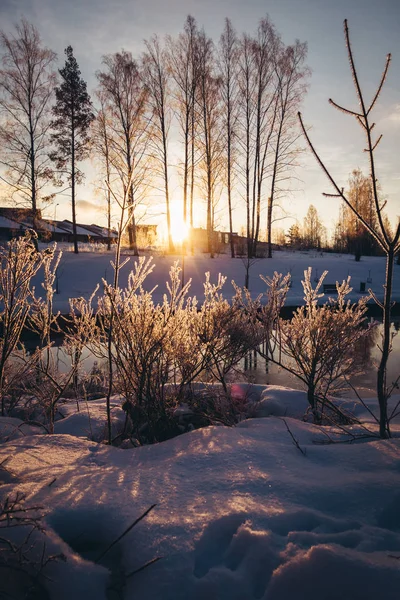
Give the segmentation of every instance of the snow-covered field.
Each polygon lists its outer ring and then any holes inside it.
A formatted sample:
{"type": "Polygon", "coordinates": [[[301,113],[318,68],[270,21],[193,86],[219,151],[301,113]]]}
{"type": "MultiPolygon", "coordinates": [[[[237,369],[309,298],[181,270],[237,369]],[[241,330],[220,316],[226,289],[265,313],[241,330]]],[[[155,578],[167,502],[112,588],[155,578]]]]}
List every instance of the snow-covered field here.
{"type": "MultiPolygon", "coordinates": [[[[100,435],[105,419],[104,401],[98,400],[82,406],[78,415],[71,404],[64,407],[65,418],[58,422],[55,435],[33,435],[34,427],[16,430],[17,420],[3,422],[2,430],[10,440],[0,445],[0,462],[4,468],[2,494],[20,491],[27,495],[27,505],[41,505],[46,509],[47,552],[63,552],[68,560],[48,565],[45,586],[52,600],[123,598],[129,600],[356,600],[399,599],[400,580],[400,425],[393,427],[394,439],[384,441],[371,438],[354,443],[325,444],[329,436],[340,439],[332,428],[324,428],[300,421],[306,405],[304,393],[283,388],[254,386],[253,399],[262,398],[255,415],[271,415],[244,421],[236,427],[206,427],[153,446],[125,449],[109,447],[86,439],[100,435]],[[157,506],[95,565],[94,561],[133,521],[155,502],[157,506]],[[156,556],[162,559],[132,577],[126,576],[156,556]],[[294,445],[280,414],[286,414],[286,422],[305,455],[294,445]],[[105,590],[111,584],[121,595],[105,590]]],[[[118,398],[114,402],[115,427],[122,421],[118,398]]],[[[355,406],[357,416],[370,424],[371,419],[365,410],[355,406]]],[[[234,394],[245,393],[245,386],[235,385],[234,394]]]]}
{"type": "MultiPolygon", "coordinates": [[[[353,291],[350,298],[356,301],[360,296],[360,282],[366,283],[366,289],[371,288],[379,298],[383,297],[383,286],[385,275],[385,257],[362,257],[361,262],[355,262],[354,257],[350,255],[340,255],[327,253],[275,251],[272,259],[260,259],[255,261],[250,268],[250,290],[253,296],[265,291],[266,287],[258,275],[272,275],[275,271],[285,274],[290,272],[292,277],[292,285],[287,298],[287,305],[297,306],[302,303],[303,295],[301,281],[304,277],[304,270],[311,266],[313,270],[313,278],[319,277],[325,270],[329,271],[324,283],[334,283],[346,279],[350,274],[353,291]]],[[[65,313],[69,310],[68,299],[72,297],[89,297],[97,285],[103,278],[111,283],[113,279],[113,270],[110,262],[114,257],[113,253],[83,252],[78,255],[68,252],[64,252],[59,269],[59,292],[54,299],[55,309],[65,313]]],[[[206,272],[211,272],[211,281],[216,282],[219,273],[227,277],[224,294],[230,299],[234,292],[231,282],[233,280],[240,286],[244,286],[245,276],[245,266],[241,258],[232,259],[224,255],[211,259],[205,255],[187,256],[184,261],[185,281],[192,279],[191,294],[201,298],[203,294],[203,284],[206,272]]],[[[166,290],[165,285],[171,265],[178,259],[182,265],[181,256],[154,256],[155,269],[146,281],[145,288],[149,290],[158,285],[153,297],[157,302],[166,290]]],[[[393,298],[400,301],[400,266],[395,265],[394,272],[393,298]]],[[[120,281],[121,288],[126,286],[129,272],[135,262],[132,256],[129,263],[121,270],[120,281]]],[[[39,277],[36,281],[36,290],[40,293],[39,277]]]]}
{"type": "MultiPolygon", "coordinates": [[[[392,426],[393,439],[380,441],[371,412],[378,413],[375,399],[367,398],[367,408],[348,400],[337,400],[361,422],[344,430],[314,425],[302,419],[307,408],[306,393],[285,387],[232,383],[231,394],[240,401],[252,403],[247,412],[253,416],[234,427],[214,426],[195,430],[158,444],[134,448],[126,439],[120,448],[104,445],[106,412],[104,398],[81,403],[78,412],[75,400],[60,403],[61,418],[55,424],[55,435],[46,434],[43,427],[8,417],[0,418],[0,501],[23,493],[26,507],[42,507],[44,531],[36,530],[29,539],[28,557],[38,563],[61,553],[64,557],[46,565],[38,599],[49,600],[288,600],[398,600],[400,587],[400,417],[392,426]],[[121,536],[152,505],[152,510],[129,532],[121,536]],[[140,568],[155,559],[159,559],[145,569],[140,568]]],[[[311,266],[316,280],[327,269],[326,284],[352,277],[352,300],[360,298],[360,281],[382,298],[385,267],[385,258],[364,258],[357,264],[351,256],[330,254],[275,252],[273,259],[256,260],[250,270],[250,291],[255,296],[266,289],[259,276],[291,272],[292,280],[287,305],[301,304],[303,271],[311,266]]],[[[112,281],[111,253],[84,252],[77,256],[68,252],[62,256],[54,308],[67,313],[69,297],[89,297],[102,278],[112,281]]],[[[191,293],[201,298],[205,271],[209,271],[214,282],[220,272],[227,277],[225,296],[233,296],[232,279],[243,286],[246,269],[241,259],[197,257],[185,258],[185,280],[193,278],[191,293]]],[[[178,257],[157,256],[154,271],[146,281],[146,290],[157,286],[154,301],[161,300],[170,267],[178,257]]],[[[125,417],[120,398],[114,396],[112,410],[114,437],[123,429],[125,417]]],[[[0,539],[23,543],[25,531],[18,528],[4,529],[6,522],[0,512],[0,539]]],[[[0,579],[0,592],[19,597],[14,587],[22,587],[23,575],[9,579],[0,579]]],[[[396,265],[393,298],[400,301],[400,266],[396,265]]],[[[121,272],[120,286],[126,286],[129,264],[121,272]]],[[[389,413],[400,399],[399,395],[390,399],[389,413]]],[[[8,547],[1,541],[0,551],[8,547]]],[[[40,292],[40,278],[35,287],[40,292]]]]}

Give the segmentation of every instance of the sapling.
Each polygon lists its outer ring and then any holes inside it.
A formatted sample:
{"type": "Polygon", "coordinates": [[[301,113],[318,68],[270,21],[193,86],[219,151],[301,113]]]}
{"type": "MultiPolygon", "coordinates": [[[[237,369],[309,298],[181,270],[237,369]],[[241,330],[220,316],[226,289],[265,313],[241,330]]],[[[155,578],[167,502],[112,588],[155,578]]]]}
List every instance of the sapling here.
{"type": "Polygon", "coordinates": [[[375,223],[369,223],[361,214],[357,206],[344,191],[344,188],[340,186],[322,160],[312,143],[304,125],[300,113],[298,113],[302,130],[312,152],[321,168],[329,180],[334,190],[334,194],[324,194],[325,196],[341,198],[362,225],[371,235],[383,251],[386,257],[386,266],[383,302],[375,294],[371,294],[382,311],[383,323],[383,330],[380,361],[377,374],[377,393],[380,411],[379,426],[381,439],[390,437],[390,431],[388,415],[388,402],[394,387],[387,384],[387,365],[392,346],[392,337],[390,326],[392,303],[393,269],[396,255],[400,249],[400,218],[392,232],[383,212],[386,203],[381,201],[379,194],[375,152],[383,136],[374,137],[373,129],[376,124],[372,121],[371,114],[380,96],[388,71],[391,59],[391,54],[387,55],[385,67],[375,94],[370,103],[366,102],[360,83],[351,46],[348,25],[345,19],[344,24],[344,31],[350,67],[359,107],[355,110],[349,109],[342,106],[330,99],[330,104],[340,111],[355,118],[365,136],[365,145],[363,149],[367,154],[369,162],[369,179],[373,196],[373,208],[375,223]]]}

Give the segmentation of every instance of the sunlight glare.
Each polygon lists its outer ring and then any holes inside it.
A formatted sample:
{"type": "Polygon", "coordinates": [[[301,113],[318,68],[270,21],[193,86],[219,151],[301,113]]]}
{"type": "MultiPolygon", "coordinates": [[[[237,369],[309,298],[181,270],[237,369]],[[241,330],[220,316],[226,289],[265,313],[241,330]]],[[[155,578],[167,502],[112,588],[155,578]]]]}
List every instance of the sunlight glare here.
{"type": "Polygon", "coordinates": [[[179,211],[171,211],[171,234],[174,244],[180,244],[187,238],[189,233],[189,229],[188,225],[184,221],[182,215],[177,212],[179,211]]]}

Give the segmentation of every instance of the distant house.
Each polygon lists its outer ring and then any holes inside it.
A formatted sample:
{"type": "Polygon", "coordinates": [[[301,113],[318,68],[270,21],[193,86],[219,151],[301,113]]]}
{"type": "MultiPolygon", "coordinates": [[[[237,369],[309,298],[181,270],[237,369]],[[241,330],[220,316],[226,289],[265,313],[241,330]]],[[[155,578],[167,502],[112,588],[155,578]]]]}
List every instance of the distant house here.
{"type": "MultiPolygon", "coordinates": [[[[139,249],[143,249],[147,248],[151,246],[155,246],[157,242],[157,224],[136,224],[136,235],[137,245],[139,249]]],[[[122,241],[123,245],[129,245],[129,233],[127,228],[123,235],[122,241]]]]}
{"type": "MultiPolygon", "coordinates": [[[[80,224],[76,224],[77,241],[84,243],[94,242],[97,243],[108,243],[108,230],[109,229],[92,224],[93,225],[80,224]]],[[[64,235],[68,238],[64,240],[72,243],[74,239],[73,232],[73,225],[72,221],[65,219],[66,220],[54,222],[59,230],[63,231],[64,235]]],[[[118,237],[116,230],[111,230],[110,234],[111,242],[115,242],[118,237]]]]}
{"type": "MultiPolygon", "coordinates": [[[[73,243],[73,225],[71,221],[67,220],[59,221],[42,218],[41,211],[37,209],[35,219],[31,209],[0,207],[0,240],[6,241],[23,234],[30,229],[35,229],[40,240],[48,242],[52,241],[73,243]]],[[[77,232],[78,242],[88,243],[87,242],[107,243],[109,238],[108,232],[107,228],[101,227],[94,224],[90,225],[77,224],[77,232]]],[[[118,236],[116,231],[112,230],[110,234],[111,242],[115,242],[118,236]]]]}
{"type": "MultiPolygon", "coordinates": [[[[7,207],[0,207],[0,216],[2,216],[19,223],[25,223],[32,227],[34,218],[34,211],[29,208],[7,207]]],[[[38,209],[35,216],[37,220],[41,220],[42,216],[40,210],[38,209]]]]}
{"type": "MultiPolygon", "coordinates": [[[[99,241],[101,236],[95,233],[85,225],[81,224],[76,224],[76,229],[77,241],[80,242],[86,243],[94,241],[99,241]]],[[[72,243],[74,240],[73,229],[73,225],[72,221],[65,219],[65,220],[56,222],[58,228],[64,231],[67,236],[67,241],[72,243]]]]}
{"type": "MultiPolygon", "coordinates": [[[[207,230],[203,228],[192,228],[191,233],[192,243],[195,250],[201,252],[208,252],[208,239],[207,230]]],[[[213,243],[214,251],[218,253],[227,253],[230,246],[230,232],[222,231],[213,231],[213,243]]],[[[236,246],[239,237],[237,233],[232,233],[232,237],[236,246]]]]}
{"type": "Polygon", "coordinates": [[[85,228],[93,232],[96,237],[97,241],[104,243],[108,243],[109,238],[111,243],[115,243],[118,238],[118,234],[116,230],[111,229],[109,236],[108,228],[99,226],[94,224],[89,225],[85,225],[85,228]]]}
{"type": "Polygon", "coordinates": [[[40,227],[41,217],[41,211],[37,209],[35,217],[32,209],[9,207],[0,207],[0,239],[4,241],[9,240],[19,235],[23,235],[26,230],[31,229],[35,226],[39,236],[42,232],[40,227]]]}

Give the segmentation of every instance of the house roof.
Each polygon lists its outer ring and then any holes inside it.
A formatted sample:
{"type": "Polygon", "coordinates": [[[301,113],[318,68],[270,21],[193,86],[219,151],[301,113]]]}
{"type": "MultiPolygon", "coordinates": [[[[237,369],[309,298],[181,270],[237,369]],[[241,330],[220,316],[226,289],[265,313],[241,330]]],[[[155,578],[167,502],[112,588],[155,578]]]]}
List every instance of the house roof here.
{"type": "MultiPolygon", "coordinates": [[[[96,238],[103,237],[98,234],[94,233],[91,229],[89,229],[85,226],[77,223],[76,227],[77,235],[81,235],[96,238]]],[[[58,221],[57,226],[67,233],[72,234],[73,232],[73,226],[72,222],[68,220],[58,221]]]]}
{"type": "MultiPolygon", "coordinates": [[[[85,225],[85,227],[91,231],[92,231],[97,235],[103,238],[108,238],[108,230],[106,227],[102,227],[95,224],[90,224],[92,225],[85,225]]],[[[110,237],[115,240],[118,236],[117,232],[115,230],[111,230],[110,233],[110,237]]]]}
{"type": "Polygon", "coordinates": [[[0,216],[0,228],[3,229],[11,229],[20,230],[22,224],[20,223],[3,216],[0,216]]]}
{"type": "Polygon", "coordinates": [[[51,233],[59,233],[64,234],[67,232],[63,229],[59,228],[57,223],[56,221],[42,220],[44,219],[37,221],[37,229],[47,231],[51,233]]]}

